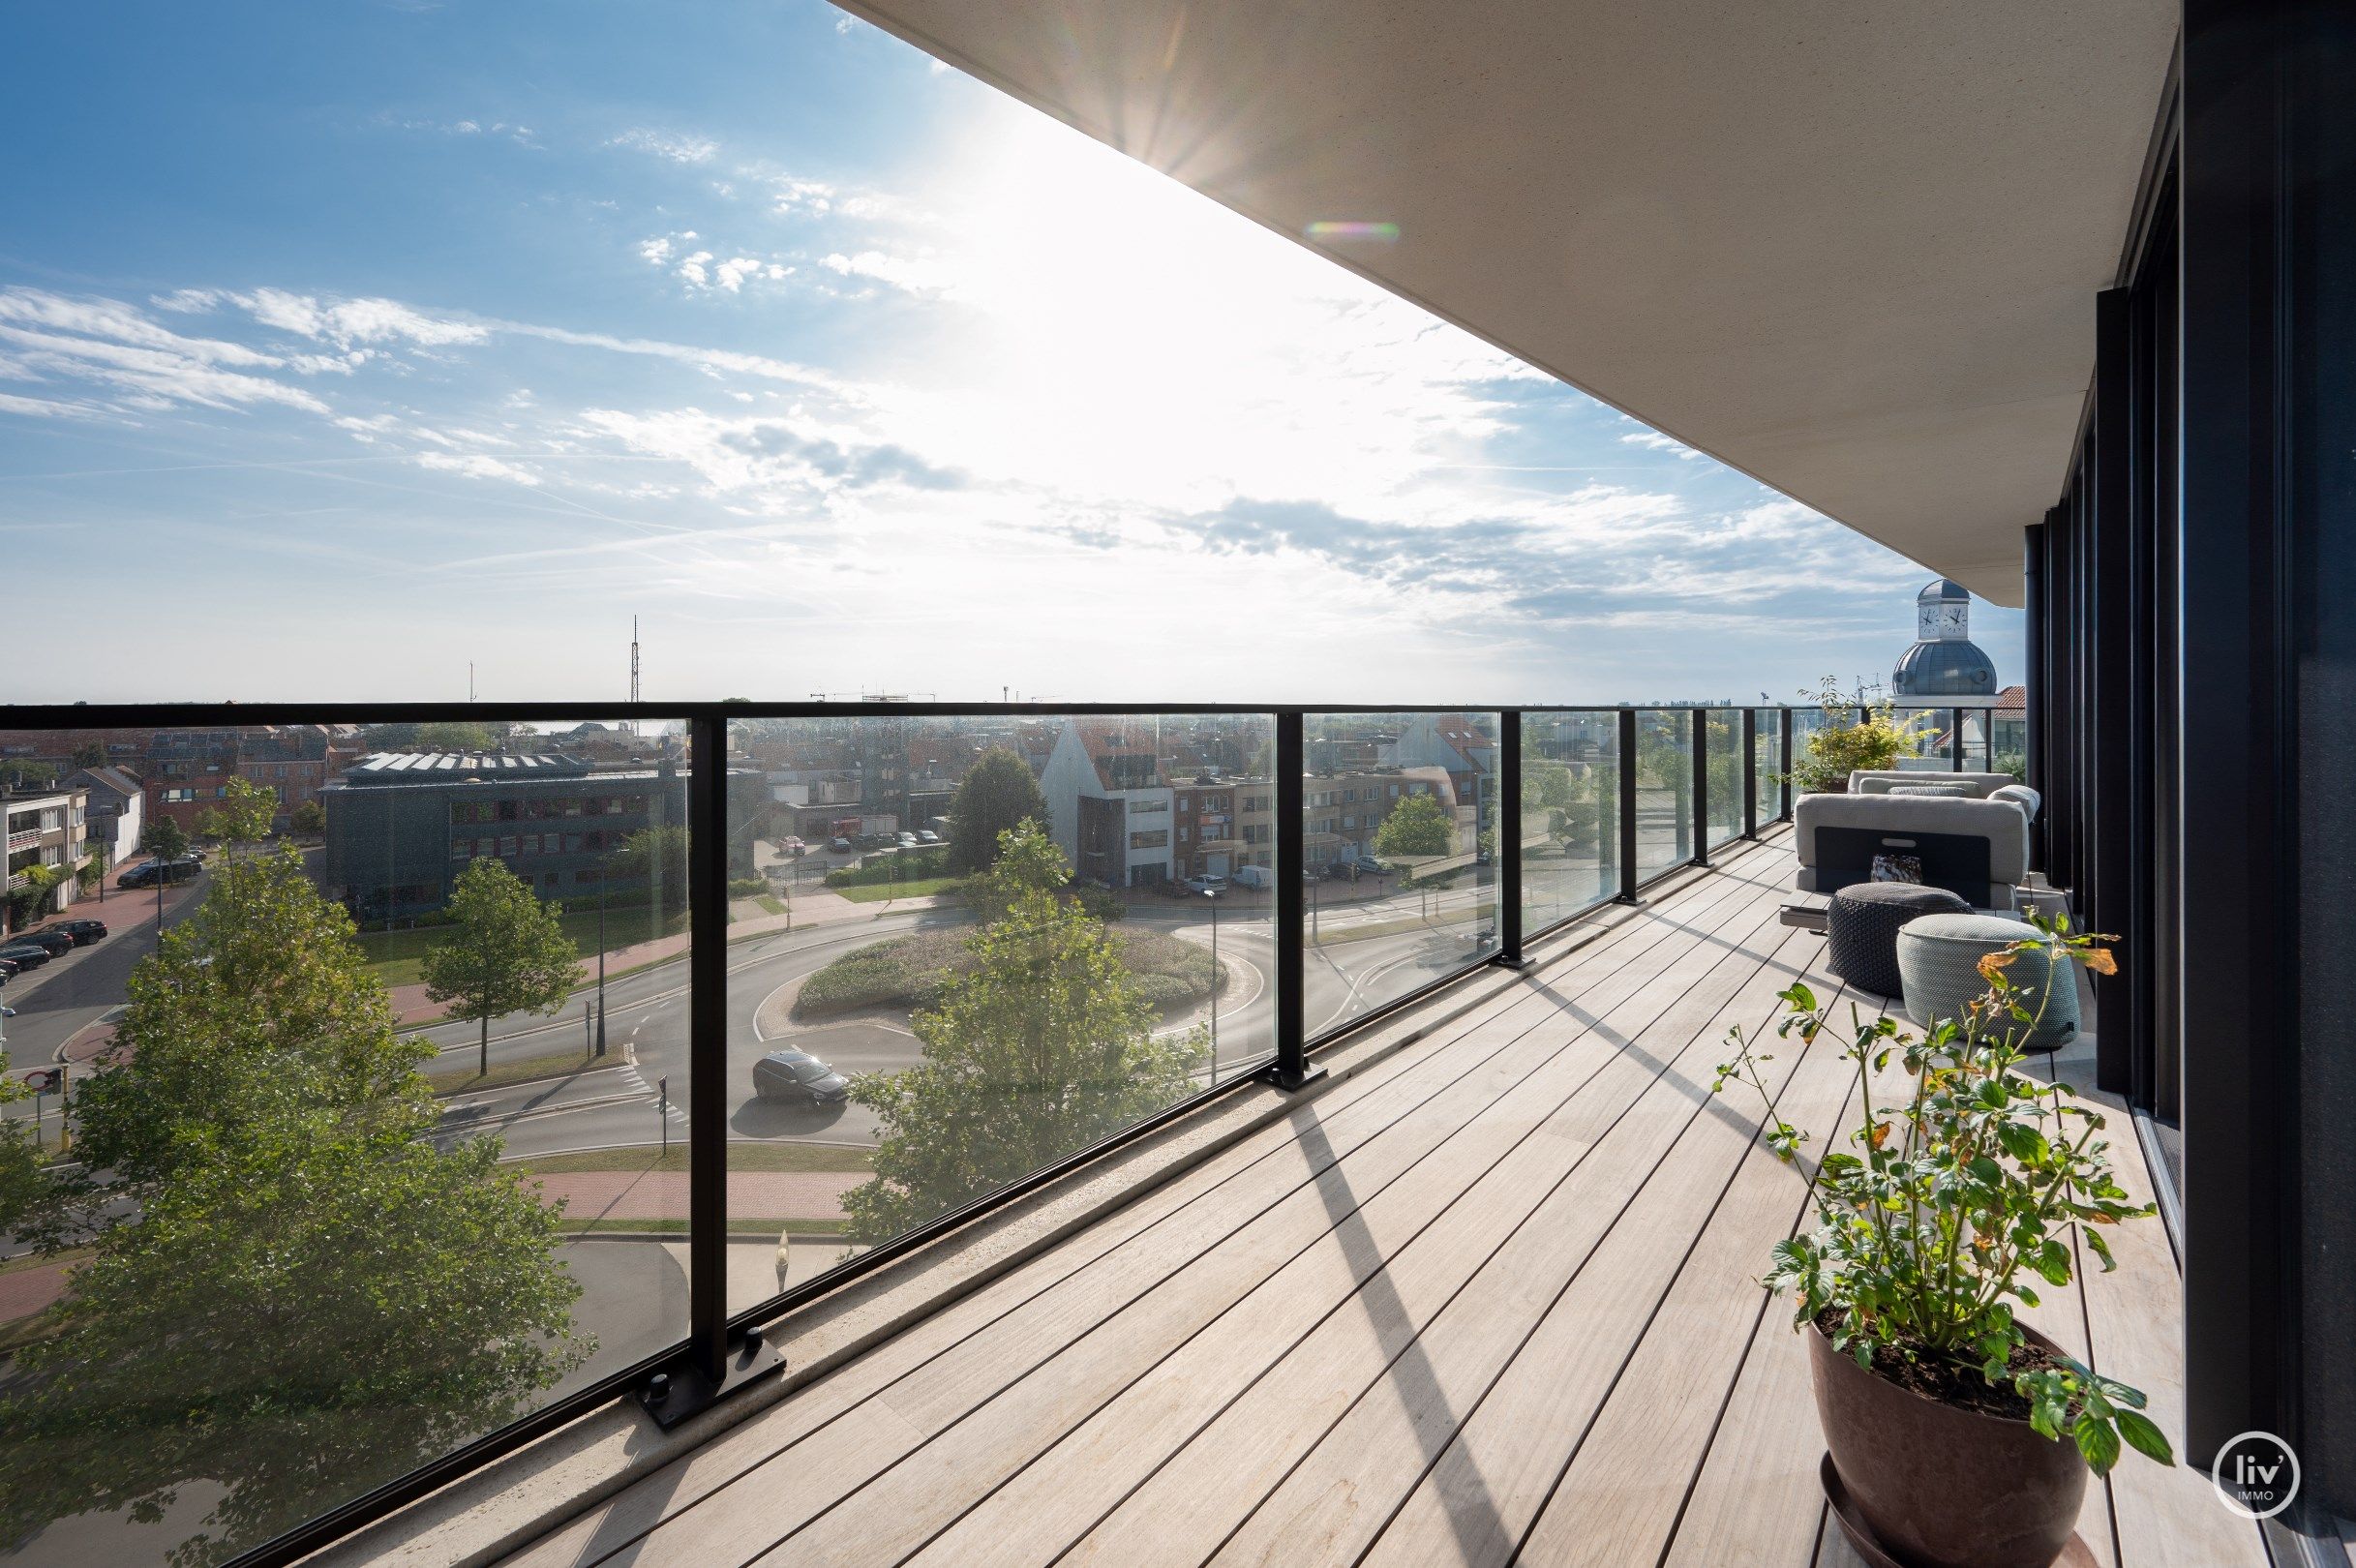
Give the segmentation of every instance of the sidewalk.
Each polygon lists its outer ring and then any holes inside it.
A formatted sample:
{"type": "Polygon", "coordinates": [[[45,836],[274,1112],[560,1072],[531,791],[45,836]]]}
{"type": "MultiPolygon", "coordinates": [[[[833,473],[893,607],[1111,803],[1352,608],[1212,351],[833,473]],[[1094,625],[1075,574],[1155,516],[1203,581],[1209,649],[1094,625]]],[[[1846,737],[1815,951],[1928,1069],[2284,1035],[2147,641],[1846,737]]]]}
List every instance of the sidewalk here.
{"type": "Polygon", "coordinates": [[[12,1270],[0,1275],[0,1324],[10,1323],[43,1311],[66,1293],[68,1273],[76,1264],[56,1263],[12,1270]]]}
{"type": "MultiPolygon", "coordinates": [[[[568,1221],[684,1219],[689,1215],[689,1175],[684,1172],[576,1172],[537,1177],[543,1201],[566,1200],[568,1221]]],[[[843,1218],[840,1195],[869,1180],[865,1172],[730,1171],[726,1190],[729,1215],[767,1220],[828,1220],[843,1218]]],[[[8,1277],[0,1277],[0,1288],[9,1282],[8,1277]]]]}

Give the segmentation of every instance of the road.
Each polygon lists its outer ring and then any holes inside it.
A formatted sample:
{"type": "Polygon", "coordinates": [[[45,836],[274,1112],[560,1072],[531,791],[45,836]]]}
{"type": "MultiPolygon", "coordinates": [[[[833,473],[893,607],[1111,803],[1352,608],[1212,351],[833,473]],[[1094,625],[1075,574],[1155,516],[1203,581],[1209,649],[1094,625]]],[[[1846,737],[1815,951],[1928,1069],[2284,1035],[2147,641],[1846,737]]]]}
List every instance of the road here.
{"type": "MultiPolygon", "coordinates": [[[[619,978],[606,985],[607,1066],[449,1099],[438,1135],[450,1139],[496,1131],[513,1158],[657,1143],[686,1134],[689,1092],[687,963],[681,958],[619,978]]],[[[729,949],[727,1111],[731,1140],[873,1145],[878,1134],[873,1113],[855,1104],[821,1110],[759,1101],[751,1092],[751,1068],[776,1041],[764,1038],[758,1016],[767,999],[854,949],[921,928],[964,923],[961,910],[921,910],[761,937],[729,949]]],[[[1478,888],[1431,892],[1398,891],[1317,911],[1319,945],[1310,949],[1304,985],[1313,1037],[1433,980],[1474,954],[1470,940],[1494,892],[1478,888]]],[[[13,989],[10,1047],[16,1070],[47,1062],[66,1040],[123,1002],[130,968],[154,949],[154,903],[139,899],[146,920],[20,978],[13,989]]],[[[1239,907],[1220,920],[1219,951],[1250,983],[1234,988],[1218,1023],[1221,1073],[1274,1050],[1272,918],[1265,903],[1239,907]]],[[[798,1033],[797,1042],[845,1072],[901,1070],[921,1061],[919,1041],[905,1030],[862,1021],[798,1033]]],[[[489,1054],[492,1066],[589,1052],[586,991],[555,1017],[523,1014],[494,1021],[489,1054]]],[[[1213,932],[1199,906],[1190,903],[1136,908],[1129,921],[1209,947],[1213,932]]],[[[477,1026],[453,1023],[421,1032],[440,1054],[433,1071],[464,1074],[478,1051],[477,1026]]],[[[202,877],[167,899],[167,925],[186,916],[206,890],[202,877]]],[[[133,906],[110,894],[106,913],[118,919],[133,906]]],[[[12,1114],[31,1114],[27,1101],[9,1108],[12,1114]]]]}
{"type": "MultiPolygon", "coordinates": [[[[608,984],[608,1068],[452,1098],[442,1131],[449,1138],[497,1131],[512,1159],[649,1143],[684,1135],[688,1125],[688,992],[683,959],[608,984]]],[[[758,1015],[772,994],[859,947],[921,927],[964,923],[963,911],[929,911],[764,938],[730,950],[726,1105],[732,1141],[786,1141],[872,1146],[878,1133],[873,1113],[854,1104],[823,1110],[762,1101],[751,1093],[751,1067],[780,1042],[764,1036],[758,1015]]],[[[1311,950],[1303,982],[1314,1035],[1438,978],[1474,955],[1471,932],[1493,923],[1479,915],[1494,896],[1485,889],[1418,895],[1410,891],[1350,905],[1322,918],[1323,945],[1311,950]],[[1387,928],[1427,918],[1435,923],[1387,928]]],[[[1221,1073],[1274,1050],[1274,943],[1265,907],[1220,921],[1220,956],[1251,981],[1234,992],[1250,1000],[1219,1019],[1221,1073]]],[[[793,1042],[845,1072],[903,1070],[922,1059],[915,1036],[890,1026],[855,1021],[797,1032],[793,1042]]],[[[522,1017],[495,1022],[492,1064],[571,1051],[585,1042],[584,1012],[578,1003],[556,1020],[522,1017]]],[[[1209,947],[1212,927],[1189,906],[1135,911],[1130,920],[1209,947]]],[[[429,1030],[448,1068],[463,1069],[478,1049],[473,1025],[429,1030]]]]}

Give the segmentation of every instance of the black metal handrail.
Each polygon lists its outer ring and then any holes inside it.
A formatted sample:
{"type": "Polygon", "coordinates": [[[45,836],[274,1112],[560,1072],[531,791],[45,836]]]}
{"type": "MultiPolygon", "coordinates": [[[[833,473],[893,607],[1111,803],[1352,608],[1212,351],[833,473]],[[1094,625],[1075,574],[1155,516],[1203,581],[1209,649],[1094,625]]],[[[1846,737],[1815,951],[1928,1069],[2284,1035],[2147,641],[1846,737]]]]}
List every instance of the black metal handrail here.
{"type": "MultiPolygon", "coordinates": [[[[1259,1081],[1297,1091],[1323,1075],[1313,1055],[1484,966],[1522,967],[1528,944],[1615,902],[1632,903],[1663,877],[1710,864],[1710,722],[1735,708],[1688,705],[1692,775],[1684,827],[1690,854],[1645,876],[1639,863],[1638,713],[1676,713],[1657,705],[1242,705],[1213,704],[694,702],[643,704],[571,703],[231,704],[0,707],[0,729],[223,728],[268,724],[647,721],[687,726],[690,931],[724,931],[727,923],[727,740],[730,722],[750,719],[893,719],[1093,716],[1263,716],[1274,721],[1275,1049],[1265,1068],[1187,1096],[1147,1120],[904,1233],[792,1289],[733,1314],[726,1309],[728,951],[724,941],[689,942],[689,1312],[685,1337],[664,1351],[327,1512],[238,1558],[239,1566],[287,1563],[673,1368],[714,1389],[760,1326],[972,1221],[1213,1100],[1259,1081]],[[1312,1038],[1305,1013],[1305,722],[1313,716],[1421,713],[1495,717],[1494,810],[1489,812],[1495,908],[1495,950],[1312,1038]],[[1524,723],[1530,718],[1572,713],[1615,716],[1616,891],[1525,930],[1523,823],[1524,723]]],[[[1775,799],[1762,801],[1756,708],[1740,708],[1742,837],[1756,837],[1763,821],[1790,818],[1794,709],[1779,705],[1775,799]]]]}

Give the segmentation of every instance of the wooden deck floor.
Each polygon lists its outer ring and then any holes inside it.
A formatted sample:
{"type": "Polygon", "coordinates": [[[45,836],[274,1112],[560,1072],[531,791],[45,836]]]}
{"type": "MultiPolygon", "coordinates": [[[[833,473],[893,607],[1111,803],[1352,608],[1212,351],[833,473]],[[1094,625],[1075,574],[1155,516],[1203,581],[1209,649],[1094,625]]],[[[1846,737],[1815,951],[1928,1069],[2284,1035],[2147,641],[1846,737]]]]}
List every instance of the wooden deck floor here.
{"type": "MultiPolygon", "coordinates": [[[[1807,1177],[1758,1147],[1752,1106],[1707,1092],[1729,1025],[1766,1023],[1794,976],[1828,993],[1821,939],[1778,924],[1793,861],[1770,844],[1677,890],[1586,949],[848,1364],[509,1559],[516,1568],[749,1564],[1492,1564],[1813,1568],[1857,1561],[1825,1517],[1803,1346],[1756,1282],[1771,1244],[1803,1220],[1807,1177]]],[[[2156,1417],[2178,1429],[2177,1272],[2157,1220],[2119,1238],[2120,1269],[2048,1303],[2037,1321],[2059,1341],[2153,1394],[2156,1417]]],[[[2113,1568],[2265,1564],[2259,1533],[2216,1504],[2202,1476],[2130,1461],[2091,1493],[2080,1535],[2113,1568]]],[[[1830,1040],[1778,1051],[1773,1080],[1784,1115],[1825,1138],[1856,1087],[1830,1040]]],[[[2114,1124],[2132,1184],[2149,1183],[2124,1121],[2114,1124]]]]}

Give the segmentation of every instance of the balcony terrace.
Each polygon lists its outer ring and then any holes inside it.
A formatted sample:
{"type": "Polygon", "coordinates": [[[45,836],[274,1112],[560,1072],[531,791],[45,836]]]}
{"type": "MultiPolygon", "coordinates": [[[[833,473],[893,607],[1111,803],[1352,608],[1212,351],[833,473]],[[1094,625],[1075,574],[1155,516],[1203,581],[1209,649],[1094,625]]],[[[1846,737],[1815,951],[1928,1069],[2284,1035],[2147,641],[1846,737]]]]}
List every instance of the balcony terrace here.
{"type": "MultiPolygon", "coordinates": [[[[857,1353],[816,1361],[785,1398],[501,1559],[511,1568],[742,1563],[1640,1563],[1792,1568],[1856,1561],[1826,1511],[1802,1342],[1757,1282],[1771,1245],[1806,1219],[1807,1165],[1783,1165],[1759,1141],[1751,1108],[1708,1091],[1729,1027],[1766,1024],[1794,979],[1836,994],[1820,936],[1779,923],[1795,864],[1782,835],[1657,889],[1646,905],[1601,909],[1531,948],[1525,972],[1481,971],[1330,1050],[1331,1076],[1252,1131],[857,1353]]],[[[2167,1232],[2154,1222],[2120,1228],[2119,1269],[2049,1297],[2033,1320],[2075,1355],[2148,1391],[2162,1427],[2181,1432],[2180,1283],[2167,1232]]],[[[2090,1490],[2078,1536],[2103,1565],[2265,1564],[2259,1529],[2218,1507],[2202,1474],[2129,1460],[2090,1490]]],[[[1775,1062],[1778,1110],[1802,1128],[1832,1130],[1858,1089],[1830,1036],[1775,1062]]],[[[2114,1119],[2123,1182],[2142,1200],[2154,1191],[2129,1118],[2114,1119]]],[[[789,1317],[773,1339],[797,1369],[807,1359],[789,1317]]]]}

